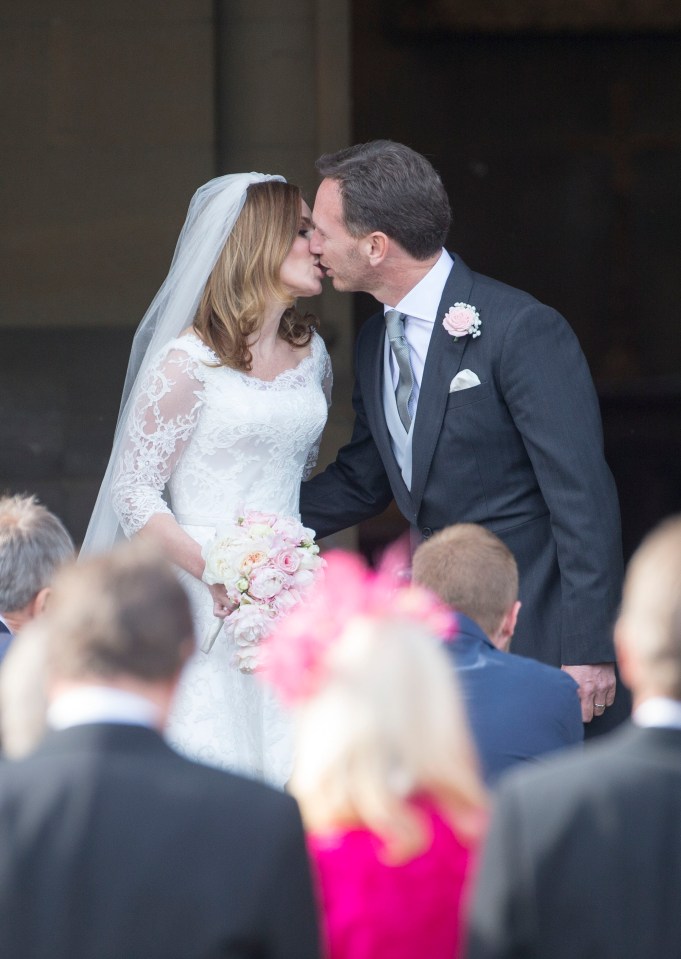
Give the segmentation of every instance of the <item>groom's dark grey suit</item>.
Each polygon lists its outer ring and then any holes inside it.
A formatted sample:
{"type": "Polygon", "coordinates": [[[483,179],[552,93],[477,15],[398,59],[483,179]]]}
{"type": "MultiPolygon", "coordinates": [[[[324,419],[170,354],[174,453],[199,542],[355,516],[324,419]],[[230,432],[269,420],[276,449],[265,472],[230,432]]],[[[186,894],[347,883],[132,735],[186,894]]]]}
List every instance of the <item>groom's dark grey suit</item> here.
{"type": "Polygon", "coordinates": [[[613,662],[611,631],[620,592],[622,565],[618,501],[613,479],[604,459],[600,411],[588,367],[576,338],[564,318],[529,295],[472,271],[457,256],[442,295],[427,355],[413,431],[413,469],[411,489],[407,489],[392,450],[382,399],[385,325],[382,312],[371,317],[359,333],[356,356],[356,383],[353,398],[356,418],[352,440],[325,471],[301,487],[302,518],[321,537],[377,514],[394,498],[416,533],[424,537],[454,522],[476,522],[488,527],[507,543],[519,563],[522,607],[512,649],[554,665],[613,662]],[[458,301],[476,307],[482,321],[480,337],[452,338],[442,326],[443,315],[458,301]],[[481,384],[449,393],[451,381],[463,368],[475,372],[481,384]]]}

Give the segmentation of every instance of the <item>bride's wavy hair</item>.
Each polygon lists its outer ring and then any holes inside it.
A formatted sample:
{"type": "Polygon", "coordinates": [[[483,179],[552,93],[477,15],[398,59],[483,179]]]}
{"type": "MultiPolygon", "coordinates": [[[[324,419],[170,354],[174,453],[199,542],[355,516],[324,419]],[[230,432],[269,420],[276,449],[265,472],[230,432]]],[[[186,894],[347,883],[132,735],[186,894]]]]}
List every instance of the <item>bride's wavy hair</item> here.
{"type": "Polygon", "coordinates": [[[220,364],[244,371],[251,371],[253,358],[247,343],[258,333],[267,304],[274,299],[288,305],[281,318],[279,335],[294,347],[305,347],[310,341],[313,330],[318,328],[318,319],[311,313],[301,314],[280,279],[281,267],[300,229],[302,194],[297,186],[279,181],[269,181],[249,185],[243,208],[207,282],[192,326],[201,338],[219,357],[220,364]]]}

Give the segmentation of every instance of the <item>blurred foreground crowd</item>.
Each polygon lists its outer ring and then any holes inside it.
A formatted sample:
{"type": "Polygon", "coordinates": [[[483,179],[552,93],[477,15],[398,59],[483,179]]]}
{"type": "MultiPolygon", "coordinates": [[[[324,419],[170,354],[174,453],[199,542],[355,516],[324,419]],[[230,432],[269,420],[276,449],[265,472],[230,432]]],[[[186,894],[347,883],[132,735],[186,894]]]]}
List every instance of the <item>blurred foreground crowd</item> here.
{"type": "Polygon", "coordinates": [[[538,957],[668,957],[681,955],[681,655],[681,518],[669,519],[644,541],[630,563],[614,634],[620,675],[633,696],[633,717],[619,728],[584,745],[578,686],[567,673],[509,652],[519,608],[517,563],[505,545],[489,531],[469,523],[449,527],[418,546],[409,583],[388,567],[372,572],[356,555],[329,553],[325,576],[308,599],[274,628],[257,682],[269,683],[296,717],[295,769],[285,791],[181,757],[164,741],[163,732],[183,668],[196,649],[191,607],[172,567],[145,543],[134,541],[76,564],[74,546],[62,523],[30,495],[0,498],[0,693],[3,758],[0,764],[0,956],[21,959],[180,959],[229,957],[363,959],[538,957]]]}

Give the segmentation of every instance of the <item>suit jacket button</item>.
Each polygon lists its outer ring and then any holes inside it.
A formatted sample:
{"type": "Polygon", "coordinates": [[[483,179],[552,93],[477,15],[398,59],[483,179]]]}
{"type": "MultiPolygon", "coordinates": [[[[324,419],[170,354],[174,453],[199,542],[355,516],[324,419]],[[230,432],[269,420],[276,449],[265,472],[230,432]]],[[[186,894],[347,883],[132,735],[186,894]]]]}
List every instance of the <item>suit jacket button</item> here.
{"type": "Polygon", "coordinates": [[[428,527],[424,527],[421,531],[423,538],[426,539],[430,538],[432,536],[433,532],[432,528],[428,527]]]}

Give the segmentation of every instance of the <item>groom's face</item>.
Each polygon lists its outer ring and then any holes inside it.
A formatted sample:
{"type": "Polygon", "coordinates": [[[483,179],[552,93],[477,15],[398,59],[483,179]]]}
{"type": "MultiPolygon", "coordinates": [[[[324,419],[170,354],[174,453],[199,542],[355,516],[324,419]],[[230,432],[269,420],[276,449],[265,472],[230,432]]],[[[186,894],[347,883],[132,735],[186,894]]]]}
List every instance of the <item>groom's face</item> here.
{"type": "Polygon", "coordinates": [[[340,190],[337,181],[328,178],[323,180],[317,192],[312,216],[314,228],[310,241],[310,249],[312,253],[319,255],[321,264],[326,274],[332,281],[334,288],[341,291],[364,291],[371,292],[370,286],[372,277],[368,262],[362,250],[362,238],[353,237],[348,231],[344,223],[340,190]]]}

